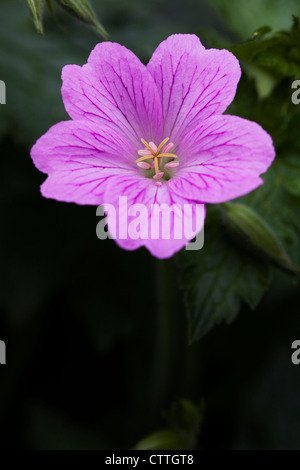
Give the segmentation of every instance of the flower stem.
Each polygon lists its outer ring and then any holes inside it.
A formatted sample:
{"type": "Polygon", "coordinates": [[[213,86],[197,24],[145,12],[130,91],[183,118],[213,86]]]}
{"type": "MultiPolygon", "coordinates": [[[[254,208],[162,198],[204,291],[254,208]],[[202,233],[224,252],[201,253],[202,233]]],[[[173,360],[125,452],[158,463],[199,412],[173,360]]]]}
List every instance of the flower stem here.
{"type": "Polygon", "coordinates": [[[175,288],[173,259],[158,260],[156,266],[157,300],[156,333],[155,342],[153,376],[152,390],[153,404],[155,408],[161,407],[168,397],[170,391],[171,381],[173,373],[174,364],[173,357],[173,347],[174,343],[173,332],[174,321],[176,322],[174,315],[174,292],[175,288]]]}

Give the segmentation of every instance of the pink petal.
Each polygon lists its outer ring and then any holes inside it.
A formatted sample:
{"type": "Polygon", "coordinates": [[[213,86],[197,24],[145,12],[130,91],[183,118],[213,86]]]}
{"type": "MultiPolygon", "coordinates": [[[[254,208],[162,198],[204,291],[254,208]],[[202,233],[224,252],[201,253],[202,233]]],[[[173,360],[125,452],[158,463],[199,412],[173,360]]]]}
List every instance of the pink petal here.
{"type": "Polygon", "coordinates": [[[263,181],[259,176],[265,172],[272,162],[275,156],[275,152],[271,137],[257,123],[234,116],[225,115],[223,116],[214,116],[204,121],[195,129],[183,138],[177,150],[180,160],[180,165],[175,176],[168,182],[171,191],[182,197],[188,194],[190,199],[207,203],[221,203],[246,194],[261,185],[263,181]]]}
{"type": "Polygon", "coordinates": [[[134,250],[144,245],[156,258],[166,258],[170,257],[188,243],[203,227],[205,215],[205,209],[204,205],[198,206],[199,212],[196,208],[196,204],[185,197],[178,197],[169,190],[167,182],[159,186],[152,180],[147,178],[139,179],[133,176],[114,176],[109,182],[104,197],[104,208],[107,213],[108,227],[111,234],[115,239],[119,246],[127,250],[134,250]],[[144,230],[148,226],[147,238],[133,239],[130,234],[130,225],[138,215],[134,214],[128,215],[129,211],[133,204],[139,204],[147,210],[141,209],[141,224],[144,230]],[[176,225],[181,224],[180,214],[184,209],[184,204],[188,204],[190,212],[186,210],[187,218],[189,218],[189,223],[185,223],[194,229],[193,230],[187,230],[190,236],[186,236],[185,228],[183,228],[181,238],[175,239],[174,232],[176,225]],[[169,210],[173,203],[174,217],[171,216],[170,229],[170,235],[169,239],[162,238],[169,236],[168,231],[161,221],[170,217],[169,210]],[[161,215],[160,224],[154,212],[159,209],[162,211],[161,215]],[[151,236],[151,227],[159,237],[158,240],[151,236]],[[113,206],[116,212],[116,219],[109,208],[109,205],[113,206]]]}
{"type": "Polygon", "coordinates": [[[160,141],[162,132],[162,110],[157,88],[151,75],[147,69],[133,53],[119,44],[106,42],[97,45],[91,53],[87,63],[82,67],[74,65],[68,65],[63,68],[62,75],[63,82],[62,94],[66,110],[72,119],[85,119],[109,126],[128,136],[134,144],[140,147],[140,139],[160,141]]]}
{"type": "Polygon", "coordinates": [[[220,114],[224,112],[235,96],[237,84],[241,73],[238,61],[231,53],[226,50],[205,49],[200,43],[199,39],[193,35],[178,34],[171,36],[159,45],[147,66],[157,85],[163,106],[164,128],[164,135],[168,135],[177,146],[181,134],[189,131],[196,126],[204,119],[214,114],[220,114]]]}
{"type": "Polygon", "coordinates": [[[66,121],[55,125],[43,136],[36,142],[31,151],[32,158],[37,168],[50,176],[41,186],[41,192],[45,197],[67,202],[74,202],[80,204],[101,204],[103,195],[107,181],[112,175],[121,174],[140,174],[133,157],[134,149],[131,143],[113,129],[90,122],[74,121],[66,121]]]}

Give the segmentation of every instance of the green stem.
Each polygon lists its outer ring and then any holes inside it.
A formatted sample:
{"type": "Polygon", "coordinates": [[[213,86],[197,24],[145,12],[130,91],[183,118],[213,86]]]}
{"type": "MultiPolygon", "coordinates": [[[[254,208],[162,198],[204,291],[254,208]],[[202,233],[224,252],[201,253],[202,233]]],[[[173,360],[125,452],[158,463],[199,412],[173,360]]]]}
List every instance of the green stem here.
{"type": "Polygon", "coordinates": [[[155,349],[154,356],[154,368],[152,388],[153,396],[153,403],[154,407],[161,407],[167,398],[169,393],[173,370],[173,348],[174,340],[173,336],[174,328],[173,329],[175,319],[174,316],[174,289],[176,292],[174,277],[173,259],[171,259],[157,261],[156,268],[157,300],[155,349]]]}

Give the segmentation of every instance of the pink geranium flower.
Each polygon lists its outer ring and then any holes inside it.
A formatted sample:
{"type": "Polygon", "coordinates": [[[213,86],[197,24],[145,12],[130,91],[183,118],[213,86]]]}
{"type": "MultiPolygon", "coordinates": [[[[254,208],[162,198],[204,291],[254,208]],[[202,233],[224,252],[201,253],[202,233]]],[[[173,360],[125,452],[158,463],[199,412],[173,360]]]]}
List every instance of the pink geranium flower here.
{"type": "MultiPolygon", "coordinates": [[[[148,218],[152,217],[151,204],[182,206],[189,203],[194,215],[197,203],[221,203],[246,194],[262,184],[260,176],[269,167],[275,155],[271,138],[258,124],[235,116],[222,114],[233,100],[241,73],[238,61],[228,50],[205,49],[195,35],[172,35],[159,45],[146,67],[133,53],[119,44],[106,42],[96,45],[85,66],[67,65],[62,70],[62,94],[65,107],[72,120],[58,123],[39,139],[32,149],[31,155],[37,168],[49,176],[40,188],[43,196],[61,201],[95,205],[112,204],[117,208],[119,196],[127,196],[128,205],[139,203],[149,207],[148,218]]],[[[144,244],[154,256],[161,258],[170,257],[189,241],[184,235],[181,239],[143,239],[119,238],[108,213],[108,226],[115,234],[117,243],[125,249],[135,249],[144,244]]],[[[205,215],[204,209],[196,221],[195,234],[202,229],[205,215]]]]}

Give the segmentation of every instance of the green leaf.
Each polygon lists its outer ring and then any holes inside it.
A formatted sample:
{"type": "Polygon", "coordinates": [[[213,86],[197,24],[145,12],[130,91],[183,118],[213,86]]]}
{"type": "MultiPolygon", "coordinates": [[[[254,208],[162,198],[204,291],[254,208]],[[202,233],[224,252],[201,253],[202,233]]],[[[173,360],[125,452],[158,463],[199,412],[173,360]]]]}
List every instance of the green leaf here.
{"type": "Polygon", "coordinates": [[[44,34],[43,30],[42,17],[43,10],[45,2],[45,0],[26,0],[28,6],[32,14],[33,18],[34,24],[38,33],[42,36],[44,34]]]}
{"type": "Polygon", "coordinates": [[[170,424],[172,428],[180,430],[185,431],[192,436],[198,435],[203,420],[204,412],[204,402],[202,401],[198,407],[190,401],[185,399],[177,398],[172,404],[170,410],[164,414],[164,416],[170,424]]]}
{"type": "Polygon", "coordinates": [[[253,310],[270,284],[271,276],[270,268],[267,263],[253,257],[245,250],[237,248],[220,223],[213,217],[210,223],[206,224],[205,240],[203,249],[197,252],[181,251],[177,256],[180,272],[179,285],[184,291],[184,300],[187,312],[189,325],[189,339],[191,343],[199,339],[209,331],[214,325],[223,322],[229,323],[237,316],[242,301],[246,302],[253,310]]]}
{"type": "Polygon", "coordinates": [[[296,196],[300,196],[300,155],[288,155],[281,159],[279,164],[278,171],[287,191],[296,196]]]}
{"type": "Polygon", "coordinates": [[[83,21],[93,26],[96,30],[104,39],[108,39],[109,35],[99,21],[89,1],[90,0],[57,0],[65,9],[76,16],[83,21]]]}
{"type": "Polygon", "coordinates": [[[300,73],[300,32],[299,19],[294,16],[292,28],[288,31],[281,31],[270,34],[256,32],[251,39],[244,43],[231,46],[229,49],[239,60],[247,62],[267,70],[272,73],[277,77],[297,77],[300,73]]]}

